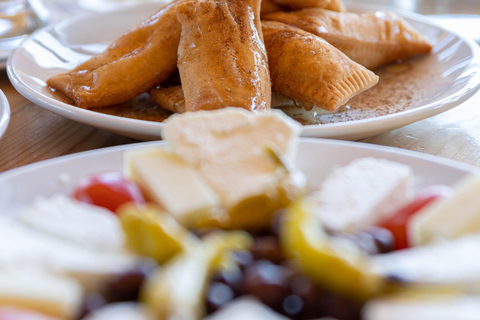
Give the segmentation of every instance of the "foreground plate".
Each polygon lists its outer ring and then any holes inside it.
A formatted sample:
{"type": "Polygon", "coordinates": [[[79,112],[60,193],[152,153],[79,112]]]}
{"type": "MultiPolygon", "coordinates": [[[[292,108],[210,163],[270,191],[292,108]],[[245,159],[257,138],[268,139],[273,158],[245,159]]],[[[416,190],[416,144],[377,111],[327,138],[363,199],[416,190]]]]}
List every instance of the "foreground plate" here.
{"type": "MultiPolygon", "coordinates": [[[[112,12],[79,16],[36,32],[10,56],[7,66],[8,75],[15,88],[28,99],[42,107],[71,119],[115,133],[142,140],[160,139],[161,123],[119,117],[82,109],[57,100],[47,88],[45,82],[49,77],[73,68],[93,55],[104,50],[109,43],[160,8],[161,3],[154,3],[112,12]]],[[[415,60],[413,67],[421,81],[412,80],[410,91],[398,91],[405,83],[394,82],[387,86],[384,91],[396,92],[389,97],[370,103],[379,107],[374,112],[367,110],[356,112],[348,112],[339,117],[319,116],[325,125],[305,125],[302,136],[347,139],[358,139],[388,131],[437,114],[456,106],[471,96],[480,85],[479,68],[479,48],[472,40],[468,40],[433,23],[425,17],[409,13],[401,13],[419,32],[427,36],[435,45],[433,52],[430,56],[415,60]],[[415,99],[409,103],[408,108],[392,114],[381,105],[385,101],[402,99],[415,94],[415,99]]],[[[372,11],[379,7],[364,5],[355,5],[350,8],[355,11],[372,11]]]]}
{"type": "Polygon", "coordinates": [[[8,101],[6,97],[2,91],[0,89],[0,139],[6,130],[9,122],[10,116],[10,109],[8,101]]]}
{"type": "MultiPolygon", "coordinates": [[[[0,214],[14,214],[22,207],[31,203],[38,195],[49,196],[59,192],[69,193],[75,182],[85,175],[106,171],[122,171],[123,165],[123,152],[131,149],[164,145],[163,142],[148,142],[96,150],[58,158],[29,165],[0,174],[0,214]]],[[[297,165],[308,177],[310,186],[316,186],[336,165],[345,165],[355,158],[364,157],[374,157],[387,159],[407,164],[413,168],[415,179],[415,185],[417,189],[434,184],[444,184],[451,185],[470,173],[477,172],[477,168],[449,160],[410,151],[353,142],[331,140],[300,138],[297,161],[297,165]]]]}

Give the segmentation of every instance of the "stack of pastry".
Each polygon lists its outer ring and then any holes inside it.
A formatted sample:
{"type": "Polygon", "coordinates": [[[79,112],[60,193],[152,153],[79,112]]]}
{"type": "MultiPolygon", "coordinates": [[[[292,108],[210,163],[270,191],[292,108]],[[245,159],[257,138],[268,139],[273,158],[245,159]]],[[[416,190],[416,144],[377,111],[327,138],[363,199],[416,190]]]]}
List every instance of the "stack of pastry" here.
{"type": "Polygon", "coordinates": [[[48,79],[47,86],[64,95],[78,107],[90,109],[110,106],[122,103],[145,92],[149,92],[152,100],[167,110],[179,113],[191,111],[238,107],[253,111],[264,111],[276,106],[272,101],[272,91],[302,103],[305,108],[316,106],[333,112],[355,95],[374,86],[378,81],[378,76],[370,70],[384,64],[402,60],[414,55],[428,53],[432,47],[428,40],[395,14],[387,12],[361,13],[349,13],[340,0],[173,0],[152,16],[113,42],[106,50],[68,72],[48,79]],[[168,79],[179,72],[180,83],[174,85],[168,79]]]}

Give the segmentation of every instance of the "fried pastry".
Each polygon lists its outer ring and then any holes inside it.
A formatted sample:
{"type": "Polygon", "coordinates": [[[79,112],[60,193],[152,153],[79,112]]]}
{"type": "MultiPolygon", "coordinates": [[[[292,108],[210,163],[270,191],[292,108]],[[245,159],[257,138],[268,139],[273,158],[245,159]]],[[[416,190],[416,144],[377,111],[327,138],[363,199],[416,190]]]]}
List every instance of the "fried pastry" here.
{"type": "Polygon", "coordinates": [[[323,108],[329,111],[334,111],[344,104],[355,95],[375,85],[378,81],[378,76],[359,64],[353,61],[322,38],[302,30],[283,23],[270,21],[262,21],[262,27],[268,56],[273,89],[284,95],[311,105],[323,108]]]}
{"type": "Polygon", "coordinates": [[[332,0],[271,0],[276,4],[288,7],[292,9],[310,8],[314,7],[315,8],[325,8],[329,5],[332,0]]]}
{"type": "MultiPolygon", "coordinates": [[[[183,90],[180,84],[179,86],[161,87],[157,87],[150,91],[150,95],[151,101],[157,104],[161,107],[167,110],[171,111],[175,113],[185,113],[185,100],[183,90]]],[[[271,108],[278,108],[295,106],[299,103],[292,99],[285,96],[274,91],[272,91],[271,104],[271,108]]]]}
{"type": "Polygon", "coordinates": [[[267,57],[260,27],[260,0],[200,0],[186,2],[178,5],[176,11],[182,26],[181,38],[178,51],[178,63],[181,81],[185,97],[185,111],[209,110],[218,109],[230,106],[243,108],[252,111],[262,111],[270,108],[271,88],[267,57]]]}
{"type": "Polygon", "coordinates": [[[345,5],[342,0],[331,0],[329,4],[325,7],[325,9],[340,12],[346,12],[347,10],[346,6],[345,5]]]}
{"type": "Polygon", "coordinates": [[[264,15],[280,11],[285,11],[285,8],[282,6],[278,5],[271,0],[262,0],[261,3],[260,16],[263,17],[264,15]]]}
{"type": "Polygon", "coordinates": [[[115,41],[102,53],[83,63],[68,73],[57,75],[47,80],[47,85],[53,89],[62,93],[79,107],[86,108],[96,108],[121,103],[134,97],[158,85],[168,78],[176,70],[177,58],[177,49],[180,38],[181,26],[176,15],[175,6],[185,0],[177,0],[167,5],[151,17],[115,41]]]}
{"type": "Polygon", "coordinates": [[[428,53],[432,47],[428,39],[417,32],[405,21],[393,13],[378,11],[374,13],[343,13],[317,8],[309,8],[291,12],[281,12],[273,13],[264,17],[265,20],[278,21],[292,25],[322,37],[355,61],[370,69],[392,62],[405,59],[414,55],[428,53]]]}
{"type": "Polygon", "coordinates": [[[182,87],[181,85],[179,86],[161,87],[155,88],[150,91],[150,97],[152,101],[160,106],[165,109],[171,111],[175,113],[183,113],[186,111],[185,104],[185,99],[182,87]]]}

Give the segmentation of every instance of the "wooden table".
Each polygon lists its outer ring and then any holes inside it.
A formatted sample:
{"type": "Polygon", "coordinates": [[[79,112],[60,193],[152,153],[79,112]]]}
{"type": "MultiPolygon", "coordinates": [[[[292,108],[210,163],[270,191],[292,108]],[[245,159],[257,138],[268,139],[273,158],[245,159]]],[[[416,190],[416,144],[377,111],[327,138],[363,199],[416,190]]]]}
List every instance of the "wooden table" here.
{"type": "Polygon", "coordinates": [[[31,163],[68,154],[110,146],[133,143],[138,141],[88,126],[62,117],[33,104],[17,92],[10,83],[5,71],[0,71],[0,89],[6,94],[11,110],[11,117],[9,125],[4,135],[0,141],[0,172],[31,163]]]}

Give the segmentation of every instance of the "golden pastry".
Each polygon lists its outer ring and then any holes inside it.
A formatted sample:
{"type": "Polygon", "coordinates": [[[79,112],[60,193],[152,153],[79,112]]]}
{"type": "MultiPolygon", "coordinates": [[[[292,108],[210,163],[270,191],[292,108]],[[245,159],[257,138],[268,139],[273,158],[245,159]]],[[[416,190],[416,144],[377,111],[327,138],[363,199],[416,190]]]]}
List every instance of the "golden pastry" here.
{"type": "Polygon", "coordinates": [[[282,6],[278,5],[271,0],[262,0],[261,3],[260,16],[263,17],[264,15],[280,11],[285,11],[285,8],[282,6]]]}
{"type": "Polygon", "coordinates": [[[163,108],[176,113],[183,113],[186,111],[185,104],[185,99],[183,91],[182,86],[172,86],[170,87],[161,87],[155,88],[150,91],[150,97],[153,102],[157,104],[163,108]]]}
{"type": "Polygon", "coordinates": [[[345,5],[342,0],[331,0],[329,4],[325,7],[325,9],[340,12],[346,12],[347,10],[346,6],[345,5]]]}
{"type": "Polygon", "coordinates": [[[375,85],[378,81],[378,76],[352,60],[321,38],[305,31],[279,22],[267,21],[262,21],[262,27],[267,50],[273,89],[284,95],[311,105],[320,107],[333,112],[355,95],[375,85]]]}
{"type": "Polygon", "coordinates": [[[158,85],[165,80],[176,70],[177,58],[177,49],[180,37],[181,27],[176,15],[175,6],[185,0],[178,0],[171,3],[112,43],[103,53],[93,57],[70,72],[55,76],[47,80],[47,85],[53,89],[62,93],[79,107],[86,108],[102,107],[120,103],[132,98],[158,85]]]}
{"type": "Polygon", "coordinates": [[[208,110],[218,109],[230,106],[242,108],[253,111],[262,111],[270,108],[271,88],[267,57],[260,27],[260,0],[201,0],[186,2],[178,5],[176,11],[182,26],[181,38],[178,50],[178,63],[182,85],[185,97],[185,105],[186,111],[208,110]]]}
{"type": "Polygon", "coordinates": [[[292,9],[311,8],[311,7],[318,8],[325,8],[330,4],[331,0],[271,0],[276,4],[288,7],[292,9]]]}
{"type": "MultiPolygon", "coordinates": [[[[175,113],[185,113],[185,99],[182,87],[179,84],[178,86],[158,87],[150,91],[150,97],[152,101],[157,104],[161,107],[167,110],[171,111],[175,113]]],[[[277,92],[272,91],[271,104],[271,108],[276,108],[291,107],[296,106],[299,102],[285,96],[277,92]]]]}
{"type": "Polygon", "coordinates": [[[432,47],[428,39],[417,32],[405,21],[393,13],[378,11],[374,13],[359,14],[355,13],[343,13],[317,8],[310,8],[292,12],[279,12],[267,15],[263,19],[277,21],[292,25],[322,37],[355,61],[370,69],[392,62],[405,59],[414,55],[428,53],[432,47]]]}

